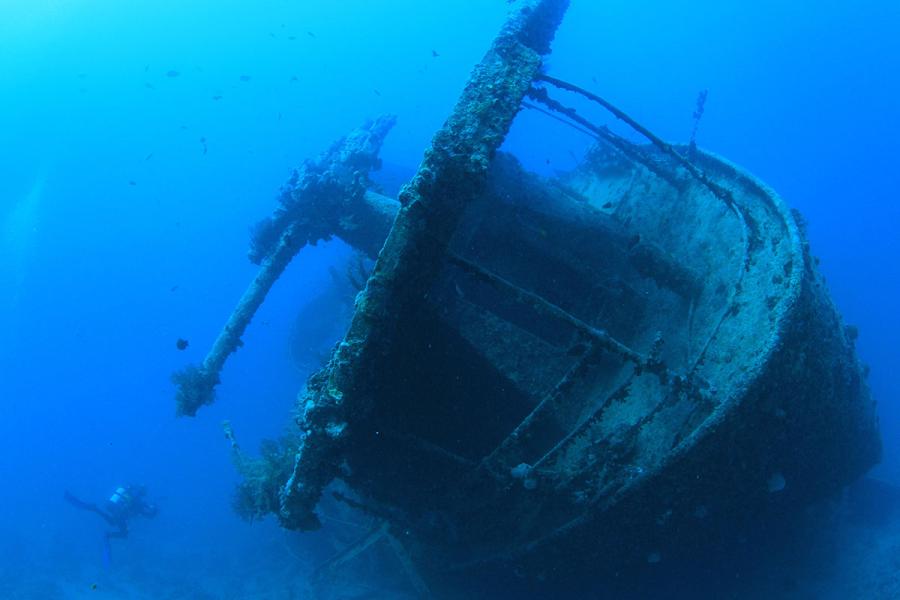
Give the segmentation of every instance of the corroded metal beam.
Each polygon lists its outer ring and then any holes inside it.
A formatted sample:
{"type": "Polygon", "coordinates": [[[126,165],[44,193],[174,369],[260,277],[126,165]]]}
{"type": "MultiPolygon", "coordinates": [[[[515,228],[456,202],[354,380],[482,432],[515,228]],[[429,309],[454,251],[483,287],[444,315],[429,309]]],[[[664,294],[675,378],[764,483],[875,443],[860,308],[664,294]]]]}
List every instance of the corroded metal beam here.
{"type": "Polygon", "coordinates": [[[368,172],[379,165],[378,153],[387,134],[394,125],[395,117],[383,116],[348,135],[315,160],[307,161],[293,176],[282,192],[279,208],[257,226],[250,253],[251,260],[260,265],[259,271],[242,296],[201,365],[190,365],[172,375],[172,380],[177,385],[176,404],[178,416],[194,416],[201,406],[213,403],[222,368],[230,355],[243,345],[241,337],[271,288],[297,253],[306,245],[333,236],[338,236],[361,250],[376,254],[386,235],[396,209],[391,200],[374,197],[366,191],[368,172]]]}
{"type": "Polygon", "coordinates": [[[420,304],[443,264],[449,243],[465,208],[478,197],[484,186],[492,158],[501,145],[534,80],[539,76],[542,59],[568,6],[568,0],[530,0],[512,14],[480,63],[476,66],[450,117],[436,134],[417,173],[400,194],[401,209],[364,291],[357,300],[357,309],[347,334],[336,350],[328,366],[311,379],[300,401],[298,422],[303,436],[297,451],[292,475],[281,492],[280,522],[287,528],[311,529],[320,526],[314,510],[325,486],[339,475],[343,452],[355,423],[362,422],[371,411],[373,383],[379,370],[390,367],[384,363],[392,336],[402,319],[420,304]]]}

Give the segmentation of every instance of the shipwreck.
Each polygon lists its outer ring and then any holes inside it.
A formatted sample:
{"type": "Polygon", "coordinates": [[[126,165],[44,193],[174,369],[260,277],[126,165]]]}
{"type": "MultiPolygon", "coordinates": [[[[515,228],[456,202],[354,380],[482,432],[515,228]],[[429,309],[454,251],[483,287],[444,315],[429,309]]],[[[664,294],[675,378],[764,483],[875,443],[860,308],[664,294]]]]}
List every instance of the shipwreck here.
{"type": "Polygon", "coordinates": [[[517,577],[564,578],[604,566],[652,561],[699,546],[716,532],[750,520],[771,507],[792,511],[843,487],[880,459],[877,416],[850,330],[843,325],[810,252],[801,220],[771,189],[738,166],[698,148],[668,144],[599,96],[546,74],[543,62],[568,3],[564,0],[521,1],[468,81],[450,117],[434,137],[416,174],[395,199],[373,191],[369,177],[394,119],[380,117],[300,167],[284,188],[278,208],[257,230],[250,256],[261,268],[203,363],[176,373],[178,412],[189,416],[213,400],[220,371],[274,281],[304,245],[337,236],[375,260],[346,333],[324,368],[314,374],[298,398],[296,426],[267,463],[241,455],[243,511],[251,516],[275,515],[284,528],[306,530],[320,526],[316,508],[334,480],[343,483],[337,497],[372,520],[372,532],[331,566],[382,540],[395,547],[418,592],[463,589],[477,573],[515,573],[517,577]],[[528,173],[513,156],[498,151],[516,115],[527,104],[575,125],[597,142],[579,168],[551,179],[528,173]],[[573,93],[601,106],[645,137],[637,144],[589,121],[561,101],[573,93]]]}

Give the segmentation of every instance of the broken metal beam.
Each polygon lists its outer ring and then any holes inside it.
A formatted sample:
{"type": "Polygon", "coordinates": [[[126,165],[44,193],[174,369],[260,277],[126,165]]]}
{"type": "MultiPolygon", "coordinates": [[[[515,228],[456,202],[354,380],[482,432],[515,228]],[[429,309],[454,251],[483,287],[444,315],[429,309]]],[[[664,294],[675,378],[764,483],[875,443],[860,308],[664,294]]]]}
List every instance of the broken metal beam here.
{"type": "Polygon", "coordinates": [[[548,315],[566,323],[591,340],[598,348],[619,355],[625,359],[645,368],[650,363],[648,359],[615,339],[604,331],[594,327],[536,294],[522,288],[483,268],[478,265],[459,256],[450,254],[447,259],[452,263],[473,276],[494,286],[510,292],[517,300],[530,306],[540,313],[548,315]]]}
{"type": "Polygon", "coordinates": [[[566,106],[551,98],[545,88],[535,88],[529,91],[529,98],[547,107],[547,113],[551,115],[555,112],[561,114],[572,121],[562,121],[609,144],[631,160],[642,165],[678,190],[685,190],[685,185],[676,174],[661,164],[654,161],[634,144],[612,132],[608,128],[598,126],[578,114],[576,110],[566,106]]]}
{"type": "MultiPolygon", "coordinates": [[[[543,74],[538,79],[560,89],[578,94],[602,106],[620,120],[642,135],[661,151],[672,158],[690,173],[690,175],[700,182],[730,208],[734,208],[734,198],[731,191],[724,188],[710,179],[691,162],[679,153],[669,144],[661,139],[621,110],[601,97],[578,86],[550,76],[543,74]]],[[[537,92],[532,95],[533,99],[547,98],[546,90],[541,90],[543,94],[537,92]]],[[[576,120],[582,124],[581,120],[576,120]]]]}
{"type": "Polygon", "coordinates": [[[257,227],[250,253],[251,260],[260,264],[259,271],[242,296],[201,365],[190,365],[172,375],[172,381],[177,385],[176,404],[178,416],[194,416],[200,407],[215,402],[215,388],[220,381],[220,373],[228,357],[243,344],[241,337],[270,290],[299,250],[308,244],[337,235],[362,250],[376,254],[393,218],[391,200],[367,194],[368,172],[378,166],[378,153],[385,137],[396,120],[393,116],[383,116],[355,131],[337,143],[315,161],[308,161],[296,171],[281,195],[281,204],[272,216],[267,218],[257,227]]]}
{"type": "Polygon", "coordinates": [[[503,441],[488,455],[481,460],[479,467],[484,468],[495,475],[508,475],[508,465],[516,462],[509,457],[516,452],[541,423],[553,418],[553,414],[566,399],[576,385],[583,380],[589,369],[599,354],[597,347],[589,343],[587,348],[555,386],[503,441]]]}

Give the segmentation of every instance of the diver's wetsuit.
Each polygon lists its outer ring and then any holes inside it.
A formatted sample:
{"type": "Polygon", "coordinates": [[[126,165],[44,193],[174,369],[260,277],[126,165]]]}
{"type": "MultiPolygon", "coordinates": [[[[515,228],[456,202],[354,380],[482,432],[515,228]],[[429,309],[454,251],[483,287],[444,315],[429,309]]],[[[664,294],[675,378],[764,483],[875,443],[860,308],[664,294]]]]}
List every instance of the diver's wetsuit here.
{"type": "Polygon", "coordinates": [[[133,486],[127,486],[118,488],[105,504],[105,509],[102,509],[95,504],[82,501],[67,491],[63,494],[66,501],[77,508],[97,514],[114,529],[105,534],[105,539],[120,538],[128,538],[128,522],[132,517],[139,516],[151,518],[157,514],[157,508],[153,504],[147,503],[144,497],[145,493],[141,488],[133,486]]]}

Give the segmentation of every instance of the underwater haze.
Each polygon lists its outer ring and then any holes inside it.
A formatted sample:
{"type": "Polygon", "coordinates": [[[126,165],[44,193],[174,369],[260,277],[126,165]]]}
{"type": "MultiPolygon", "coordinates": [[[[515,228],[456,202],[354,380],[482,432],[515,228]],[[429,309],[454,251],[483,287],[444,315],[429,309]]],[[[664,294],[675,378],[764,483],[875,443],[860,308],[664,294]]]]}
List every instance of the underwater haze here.
{"type": "MultiPolygon", "coordinates": [[[[258,268],[246,259],[251,226],[272,212],[291,171],[367,120],[389,112],[398,118],[382,149],[384,192],[396,194],[398,181],[411,175],[515,1],[292,0],[0,0],[0,427],[0,598],[321,598],[310,582],[312,571],[339,550],[326,531],[304,534],[280,529],[274,518],[248,523],[234,513],[231,497],[239,480],[221,422],[230,421],[242,447],[251,452],[289,426],[298,393],[346,329],[354,290],[334,287],[357,260],[353,250],[337,239],[302,249],[273,288],[222,373],[215,403],[191,418],[177,418],[171,372],[202,359],[258,268]],[[64,500],[64,492],[99,506],[125,484],[144,484],[158,515],[131,520],[127,539],[104,540],[106,521],[64,500]]],[[[709,584],[641,593],[664,598],[733,598],[895,598],[900,592],[895,563],[900,541],[900,380],[895,379],[900,338],[900,150],[900,3],[890,0],[775,2],[624,0],[573,0],[547,59],[546,72],[597,92],[669,142],[689,142],[699,92],[709,90],[696,135],[697,144],[738,164],[767,183],[806,218],[811,248],[845,322],[858,328],[857,349],[878,407],[884,446],[882,462],[868,474],[882,486],[857,520],[829,519],[829,529],[801,530],[782,556],[748,555],[709,577],[709,584]]],[[[547,176],[576,167],[592,140],[534,111],[525,111],[505,144],[528,169],[547,176]]],[[[328,597],[415,597],[391,576],[372,570],[328,597]]]]}

